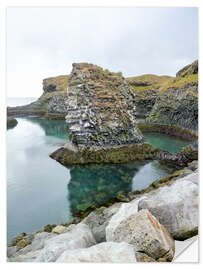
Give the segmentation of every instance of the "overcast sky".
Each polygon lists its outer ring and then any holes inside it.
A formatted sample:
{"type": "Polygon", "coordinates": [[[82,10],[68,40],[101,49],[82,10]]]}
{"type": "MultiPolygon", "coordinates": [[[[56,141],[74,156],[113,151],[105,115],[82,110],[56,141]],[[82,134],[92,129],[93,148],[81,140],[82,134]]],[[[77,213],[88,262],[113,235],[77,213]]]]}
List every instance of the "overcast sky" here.
{"type": "Polygon", "coordinates": [[[185,65],[190,63],[198,58],[198,12],[197,8],[21,8],[7,8],[7,96],[12,97],[39,97],[42,93],[42,81],[44,78],[71,73],[72,62],[87,62],[99,65],[112,71],[122,71],[124,76],[137,76],[143,74],[170,75],[174,76],[177,71],[185,65]]]}

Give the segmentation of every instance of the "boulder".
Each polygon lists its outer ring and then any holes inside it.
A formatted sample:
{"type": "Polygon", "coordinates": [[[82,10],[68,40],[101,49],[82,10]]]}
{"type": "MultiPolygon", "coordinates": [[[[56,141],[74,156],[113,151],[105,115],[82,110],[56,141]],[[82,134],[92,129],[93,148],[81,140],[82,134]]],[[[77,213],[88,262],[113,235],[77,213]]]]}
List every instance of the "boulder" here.
{"type": "Polygon", "coordinates": [[[62,225],[57,225],[57,226],[53,228],[52,233],[60,234],[65,232],[67,229],[68,228],[62,225]]]}
{"type": "Polygon", "coordinates": [[[124,242],[120,243],[108,242],[104,242],[85,249],[80,249],[68,250],[63,253],[57,260],[56,262],[71,263],[87,262],[96,263],[132,263],[136,262],[136,258],[133,246],[124,242]]]}
{"type": "MultiPolygon", "coordinates": [[[[173,259],[175,248],[173,239],[167,231],[147,209],[145,209],[133,214],[133,210],[131,215],[128,213],[126,216],[120,217],[120,220],[116,221],[114,217],[110,220],[109,224],[106,229],[106,235],[107,241],[122,242],[126,242],[133,245],[136,251],[143,253],[152,258],[156,260],[163,258],[167,261],[171,261],[173,259]]],[[[120,213],[118,211],[117,215],[120,213]]],[[[133,203],[132,206],[133,209],[133,203]]]]}
{"type": "Polygon", "coordinates": [[[155,191],[150,192],[146,197],[140,200],[138,206],[138,210],[147,209],[158,219],[160,223],[164,225],[169,232],[170,232],[174,239],[179,240],[183,240],[192,237],[198,233],[198,186],[196,182],[198,178],[198,173],[193,173],[183,178],[178,180],[170,185],[162,187],[155,191]]]}
{"type": "Polygon", "coordinates": [[[113,236],[114,232],[121,222],[131,216],[137,214],[138,210],[138,206],[139,200],[136,200],[136,199],[130,203],[122,203],[121,206],[116,214],[114,214],[110,220],[108,225],[106,228],[106,240],[109,241],[114,241],[114,240],[113,236]]]}
{"type": "Polygon", "coordinates": [[[44,243],[46,239],[47,240],[55,236],[55,234],[44,232],[39,232],[41,233],[37,233],[32,237],[34,238],[31,244],[28,245],[20,249],[16,246],[8,247],[7,252],[8,259],[9,261],[18,262],[28,261],[29,262],[33,261],[39,256],[40,252],[40,250],[44,247],[44,243]]]}
{"type": "Polygon", "coordinates": [[[8,117],[7,120],[7,129],[9,129],[15,127],[18,123],[18,121],[14,118],[12,118],[8,117]]]}
{"type": "Polygon", "coordinates": [[[88,226],[84,224],[78,224],[76,225],[70,225],[67,232],[63,233],[45,241],[44,246],[40,253],[39,257],[35,261],[42,262],[54,262],[65,250],[82,248],[86,248],[96,244],[96,242],[88,226]]]}
{"type": "Polygon", "coordinates": [[[91,230],[96,241],[98,243],[106,241],[106,232],[105,230],[112,216],[116,214],[119,209],[121,205],[121,203],[116,203],[111,206],[107,208],[103,207],[99,208],[99,209],[92,212],[85,218],[83,219],[81,223],[88,225],[91,230]]]}

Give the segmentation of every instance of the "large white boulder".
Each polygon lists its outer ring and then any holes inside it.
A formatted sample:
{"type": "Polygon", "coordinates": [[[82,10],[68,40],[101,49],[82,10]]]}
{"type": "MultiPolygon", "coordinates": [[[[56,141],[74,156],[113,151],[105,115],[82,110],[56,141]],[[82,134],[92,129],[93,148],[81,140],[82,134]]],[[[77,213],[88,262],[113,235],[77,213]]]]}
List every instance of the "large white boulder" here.
{"type": "Polygon", "coordinates": [[[41,262],[53,262],[66,250],[77,249],[82,248],[86,248],[96,244],[96,242],[88,226],[84,224],[79,224],[75,225],[71,225],[67,228],[70,229],[66,232],[56,236],[50,239],[45,241],[44,246],[44,247],[41,251],[39,256],[36,260],[36,261],[41,262]]]}
{"type": "Polygon", "coordinates": [[[117,213],[113,215],[109,222],[107,227],[106,228],[106,240],[109,241],[114,241],[114,240],[113,236],[114,232],[121,222],[126,219],[132,215],[135,215],[138,211],[138,206],[139,200],[135,200],[129,203],[122,203],[121,207],[120,208],[117,212],[117,213]]]}
{"type": "Polygon", "coordinates": [[[148,209],[159,221],[170,232],[174,239],[179,240],[184,240],[193,236],[198,233],[198,186],[196,183],[197,178],[194,173],[194,175],[188,176],[182,179],[178,180],[169,186],[165,186],[153,192],[149,193],[146,197],[139,201],[138,208],[139,210],[144,209],[148,209]]]}
{"type": "Polygon", "coordinates": [[[132,202],[126,214],[124,212],[124,208],[121,208],[115,216],[113,216],[108,225],[106,229],[106,237],[107,241],[122,242],[126,242],[133,245],[135,249],[135,251],[143,253],[156,260],[162,258],[165,260],[170,261],[173,259],[175,248],[173,239],[167,231],[156,219],[147,209],[138,212],[134,211],[133,206],[136,206],[132,202]],[[116,222],[115,218],[117,214],[118,219],[116,222]],[[118,214],[121,210],[121,215],[118,214]]]}
{"type": "Polygon", "coordinates": [[[89,262],[96,263],[132,263],[136,262],[136,259],[134,249],[132,245],[122,242],[123,243],[108,242],[105,242],[98,244],[88,248],[82,249],[67,250],[58,258],[56,262],[69,263],[89,262]]]}

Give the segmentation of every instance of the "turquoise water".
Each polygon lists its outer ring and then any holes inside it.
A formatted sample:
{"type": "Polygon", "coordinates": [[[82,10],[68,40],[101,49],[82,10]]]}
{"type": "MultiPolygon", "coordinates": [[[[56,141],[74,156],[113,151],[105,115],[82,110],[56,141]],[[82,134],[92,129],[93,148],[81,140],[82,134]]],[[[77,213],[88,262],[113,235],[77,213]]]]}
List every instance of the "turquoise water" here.
{"type": "Polygon", "coordinates": [[[156,133],[143,133],[143,134],[145,138],[151,145],[163,150],[165,150],[173,154],[179,152],[182,148],[191,143],[190,141],[185,140],[177,138],[176,137],[164,134],[156,133]]]}
{"type": "Polygon", "coordinates": [[[41,120],[34,117],[17,118],[18,124],[15,128],[7,130],[7,234],[8,240],[22,232],[28,233],[42,229],[45,224],[55,224],[68,221],[76,211],[83,210],[92,205],[96,206],[106,202],[111,198],[115,197],[118,192],[122,190],[128,191],[142,189],[146,187],[156,179],[173,172],[171,168],[162,165],[157,161],[134,162],[127,164],[111,165],[96,165],[74,166],[69,169],[63,166],[50,158],[48,155],[63,145],[68,139],[66,128],[65,121],[61,120],[41,120]]]}

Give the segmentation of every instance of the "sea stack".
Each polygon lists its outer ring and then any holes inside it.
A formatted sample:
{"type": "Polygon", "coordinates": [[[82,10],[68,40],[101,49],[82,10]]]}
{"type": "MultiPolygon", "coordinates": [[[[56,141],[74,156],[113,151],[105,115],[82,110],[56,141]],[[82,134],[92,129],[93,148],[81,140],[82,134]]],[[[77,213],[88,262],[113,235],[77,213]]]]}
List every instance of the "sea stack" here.
{"type": "MultiPolygon", "coordinates": [[[[72,71],[68,78],[68,87],[67,92],[68,102],[66,120],[70,135],[71,143],[51,154],[51,157],[65,165],[70,164],[109,162],[117,163],[129,161],[128,152],[128,146],[142,145],[144,141],[143,136],[136,124],[136,117],[135,94],[120,72],[116,73],[104,70],[99,66],[87,63],[74,63],[72,71]],[[114,155],[115,150],[116,154],[114,155]]],[[[137,146],[135,150],[130,149],[139,153],[137,146]]]]}
{"type": "Polygon", "coordinates": [[[92,64],[84,63],[75,64],[74,62],[72,71],[69,77],[69,85],[67,93],[69,102],[67,109],[66,121],[68,125],[70,134],[72,134],[72,143],[87,146],[113,146],[124,145],[132,143],[139,143],[143,141],[143,137],[136,125],[134,95],[133,91],[129,87],[122,75],[122,73],[115,73],[104,70],[98,66],[92,64]]]}

